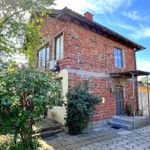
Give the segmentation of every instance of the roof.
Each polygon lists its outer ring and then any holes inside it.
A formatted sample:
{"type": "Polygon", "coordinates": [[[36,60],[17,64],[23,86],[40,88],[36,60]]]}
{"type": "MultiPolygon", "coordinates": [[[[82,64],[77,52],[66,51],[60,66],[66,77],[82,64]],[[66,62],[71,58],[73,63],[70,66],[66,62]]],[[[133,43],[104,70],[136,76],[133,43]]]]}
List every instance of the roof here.
{"type": "Polygon", "coordinates": [[[93,31],[97,32],[102,35],[106,37],[110,38],[119,42],[126,46],[131,47],[136,51],[142,50],[146,48],[142,46],[141,45],[134,42],[118,33],[102,25],[95,22],[96,21],[91,21],[86,18],[80,14],[77,13],[71,10],[66,7],[64,9],[60,10],[53,10],[51,14],[48,14],[52,17],[54,17],[63,21],[69,21],[68,17],[69,19],[70,17],[70,21],[74,21],[75,20],[79,22],[82,26],[87,27],[93,31]]]}
{"type": "Polygon", "coordinates": [[[139,70],[136,70],[132,71],[121,72],[117,73],[119,72],[115,73],[111,73],[110,76],[113,77],[123,77],[132,78],[132,75],[134,75],[134,77],[143,76],[145,75],[146,76],[150,75],[150,72],[143,71],[139,70]]]}

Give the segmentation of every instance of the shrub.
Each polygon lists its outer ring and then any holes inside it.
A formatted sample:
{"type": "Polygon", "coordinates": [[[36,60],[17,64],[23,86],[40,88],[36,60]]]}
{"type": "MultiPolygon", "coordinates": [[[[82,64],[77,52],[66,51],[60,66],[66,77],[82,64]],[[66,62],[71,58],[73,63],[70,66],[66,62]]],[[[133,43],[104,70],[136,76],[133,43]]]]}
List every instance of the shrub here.
{"type": "Polygon", "coordinates": [[[126,104],[125,109],[125,113],[129,116],[133,115],[133,106],[130,104],[126,104]]]}
{"type": "Polygon", "coordinates": [[[66,126],[68,126],[69,130],[69,134],[76,135],[81,133],[83,129],[87,127],[91,117],[93,114],[94,109],[95,105],[99,104],[101,100],[101,97],[95,96],[93,94],[89,93],[88,82],[78,83],[74,88],[70,89],[69,90],[67,94],[68,101],[67,106],[67,113],[66,122],[66,126]]]}
{"type": "Polygon", "coordinates": [[[30,68],[12,68],[14,69],[9,69],[3,70],[0,74],[0,132],[4,134],[9,133],[14,135],[14,142],[16,145],[14,147],[18,145],[24,147],[29,150],[34,148],[34,141],[35,141],[32,136],[33,130],[32,128],[35,122],[39,120],[44,113],[47,108],[52,108],[58,104],[62,103],[61,102],[59,98],[60,88],[60,84],[55,80],[55,76],[53,73],[43,72],[30,68]]]}

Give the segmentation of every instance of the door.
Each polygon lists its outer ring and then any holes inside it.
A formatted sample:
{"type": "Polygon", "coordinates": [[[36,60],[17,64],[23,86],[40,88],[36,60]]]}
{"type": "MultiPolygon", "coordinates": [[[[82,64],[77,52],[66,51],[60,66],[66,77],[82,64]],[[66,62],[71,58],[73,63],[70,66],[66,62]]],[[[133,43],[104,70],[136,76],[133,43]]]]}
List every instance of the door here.
{"type": "Polygon", "coordinates": [[[123,87],[121,86],[116,86],[116,115],[123,115],[124,113],[124,107],[123,102],[124,96],[123,87]]]}

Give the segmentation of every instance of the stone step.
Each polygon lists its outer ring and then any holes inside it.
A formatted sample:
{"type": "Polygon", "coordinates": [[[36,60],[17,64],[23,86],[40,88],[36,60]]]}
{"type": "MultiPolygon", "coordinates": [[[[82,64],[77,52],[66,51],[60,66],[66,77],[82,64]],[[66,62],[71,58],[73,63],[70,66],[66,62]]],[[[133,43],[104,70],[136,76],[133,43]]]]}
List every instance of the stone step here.
{"type": "MultiPolygon", "coordinates": [[[[110,121],[109,119],[109,124],[115,127],[118,127],[123,128],[129,130],[133,129],[133,124],[134,120],[133,122],[133,117],[125,116],[113,116],[113,117],[110,121]]],[[[139,116],[135,116],[135,128],[139,128],[145,126],[149,124],[149,118],[147,118],[139,116]]]]}
{"type": "Polygon", "coordinates": [[[56,126],[51,126],[47,127],[49,126],[46,127],[42,127],[38,129],[35,131],[32,132],[35,134],[42,132],[51,131],[61,129],[62,126],[59,124],[54,125],[56,126]]]}
{"type": "Polygon", "coordinates": [[[109,121],[109,124],[112,126],[122,128],[128,130],[132,130],[133,128],[133,124],[129,124],[125,123],[121,122],[123,123],[115,121],[113,119],[109,121]]]}
{"type": "Polygon", "coordinates": [[[132,125],[133,123],[133,118],[129,119],[125,118],[126,117],[114,116],[112,119],[113,121],[121,124],[127,124],[132,125]]]}
{"type": "Polygon", "coordinates": [[[33,134],[33,137],[38,137],[45,138],[51,136],[52,136],[63,131],[63,129],[61,127],[60,129],[54,130],[49,130],[37,133],[33,134]]]}

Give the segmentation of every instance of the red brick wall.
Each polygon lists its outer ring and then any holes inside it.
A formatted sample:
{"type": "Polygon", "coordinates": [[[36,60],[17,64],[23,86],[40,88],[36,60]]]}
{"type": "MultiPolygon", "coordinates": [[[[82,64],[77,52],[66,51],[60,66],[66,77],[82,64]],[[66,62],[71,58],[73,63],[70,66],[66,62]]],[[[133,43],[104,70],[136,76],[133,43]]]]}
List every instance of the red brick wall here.
{"type": "MultiPolygon", "coordinates": [[[[63,22],[56,19],[48,19],[44,24],[42,30],[43,36],[45,37],[54,39],[54,36],[58,35],[60,32],[64,32],[64,59],[59,61],[60,67],[61,69],[68,68],[80,70],[92,72],[103,73],[107,73],[135,70],[134,57],[134,51],[128,47],[115,41],[113,41],[100,35],[85,28],[70,22],[63,22]],[[118,47],[124,50],[125,56],[125,68],[121,69],[116,69],[114,65],[114,47],[118,47]]],[[[114,90],[111,94],[110,88],[114,89],[115,85],[111,78],[103,78],[93,77],[88,79],[90,84],[90,89],[93,94],[99,95],[105,98],[105,103],[98,105],[95,110],[95,114],[93,118],[96,121],[109,118],[116,113],[116,103],[115,101],[114,90]]],[[[123,86],[124,86],[124,93],[125,103],[130,102],[130,98],[132,95],[132,90],[131,81],[126,81],[123,86]]],[[[69,73],[69,87],[73,87],[78,82],[87,79],[76,74],[69,73]]],[[[50,46],[52,49],[54,48],[51,41],[50,46]]]]}
{"type": "Polygon", "coordinates": [[[111,72],[122,71],[133,70],[134,68],[134,54],[133,50],[119,43],[109,40],[109,39],[99,35],[80,26],[71,23],[68,24],[69,29],[66,34],[68,40],[67,43],[68,57],[72,60],[70,64],[71,68],[84,70],[98,72],[105,72],[109,73],[111,72]],[[125,68],[121,70],[116,69],[114,65],[114,47],[118,47],[123,49],[124,50],[126,63],[125,62],[126,67],[125,68]],[[80,55],[81,63],[77,65],[78,59],[78,53],[82,54],[80,55]]]}
{"type": "MultiPolygon", "coordinates": [[[[59,33],[64,32],[64,59],[60,61],[61,70],[62,69],[68,67],[73,69],[77,69],[96,72],[107,73],[121,71],[125,71],[134,70],[134,51],[131,49],[117,42],[111,40],[91,31],[73,23],[67,22],[63,22],[56,19],[47,19],[45,22],[43,27],[41,31],[42,31],[44,37],[54,40],[54,37],[58,35],[59,33]],[[117,47],[122,48],[125,54],[125,68],[123,69],[116,69],[114,65],[114,47],[117,47]],[[80,54],[80,62],[78,65],[78,61],[79,59],[78,54],[80,54]]],[[[54,47],[50,45],[53,50],[55,48],[54,47]]]]}

